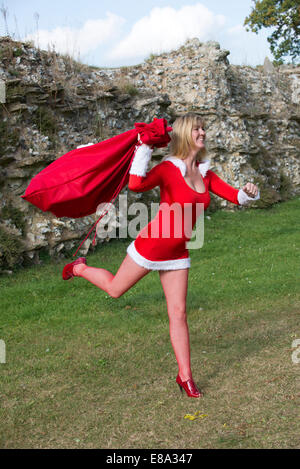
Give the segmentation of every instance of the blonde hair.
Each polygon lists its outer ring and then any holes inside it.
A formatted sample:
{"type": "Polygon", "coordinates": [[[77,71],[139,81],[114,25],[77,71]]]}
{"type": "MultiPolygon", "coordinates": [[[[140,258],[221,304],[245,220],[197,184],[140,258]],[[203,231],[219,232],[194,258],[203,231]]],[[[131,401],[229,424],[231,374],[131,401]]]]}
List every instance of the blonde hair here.
{"type": "MultiPolygon", "coordinates": [[[[178,117],[172,125],[173,130],[171,134],[171,138],[170,149],[172,155],[177,157],[181,159],[185,159],[188,155],[191,148],[194,149],[195,145],[192,139],[192,130],[195,125],[199,125],[204,126],[204,122],[202,118],[198,114],[190,112],[182,116],[178,117]]],[[[205,149],[198,151],[197,158],[198,160],[202,160],[206,153],[205,149]]]]}

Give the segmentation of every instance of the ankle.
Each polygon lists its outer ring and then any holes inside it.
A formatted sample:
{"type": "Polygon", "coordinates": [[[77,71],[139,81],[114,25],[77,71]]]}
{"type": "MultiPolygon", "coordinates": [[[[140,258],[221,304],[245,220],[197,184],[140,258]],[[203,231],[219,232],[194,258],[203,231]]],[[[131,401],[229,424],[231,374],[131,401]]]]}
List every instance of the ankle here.
{"type": "Polygon", "coordinates": [[[182,382],[185,382],[190,379],[193,379],[192,376],[191,372],[180,372],[178,373],[180,378],[182,382]]]}

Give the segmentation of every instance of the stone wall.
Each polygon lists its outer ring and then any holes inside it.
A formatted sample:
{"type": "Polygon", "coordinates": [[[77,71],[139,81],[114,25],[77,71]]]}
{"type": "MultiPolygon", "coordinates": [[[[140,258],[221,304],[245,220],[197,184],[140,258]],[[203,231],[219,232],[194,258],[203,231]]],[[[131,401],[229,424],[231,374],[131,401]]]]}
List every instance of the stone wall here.
{"type": "MultiPolygon", "coordinates": [[[[56,255],[62,256],[77,246],[95,220],[95,215],[78,220],[58,219],[51,215],[43,213],[20,198],[33,176],[57,158],[80,145],[97,142],[132,128],[136,121],[150,122],[154,116],[167,118],[170,123],[179,115],[191,110],[198,112],[206,119],[208,149],[214,170],[236,188],[250,180],[260,185],[262,198],[254,207],[265,207],[299,193],[299,133],[300,69],[295,66],[274,67],[269,61],[259,67],[232,66],[227,59],[229,52],[220,49],[219,44],[212,42],[202,44],[196,39],[189,41],[177,51],[152,57],[140,65],[115,69],[100,69],[83,65],[53,52],[40,51],[28,43],[15,42],[8,38],[0,38],[0,78],[6,87],[1,106],[0,135],[0,267],[5,268],[24,262],[39,262],[39,251],[43,248],[56,255]]],[[[158,189],[142,195],[128,192],[129,201],[159,199],[158,189]]],[[[231,204],[214,197],[211,208],[226,207],[233,208],[231,204]]],[[[167,150],[155,151],[152,164],[156,164],[167,150]]],[[[88,239],[81,252],[86,253],[91,246],[88,239]]]]}

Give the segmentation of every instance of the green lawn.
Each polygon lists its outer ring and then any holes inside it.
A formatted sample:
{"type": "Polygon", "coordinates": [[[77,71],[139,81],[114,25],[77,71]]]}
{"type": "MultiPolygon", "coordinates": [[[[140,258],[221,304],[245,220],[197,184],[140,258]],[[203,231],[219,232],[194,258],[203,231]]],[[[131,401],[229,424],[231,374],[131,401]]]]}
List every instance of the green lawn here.
{"type": "MultiPolygon", "coordinates": [[[[202,249],[190,251],[192,261],[187,302],[192,354],[192,367],[195,380],[206,395],[201,399],[190,399],[181,395],[175,382],[177,367],[170,342],[165,300],[157,272],[152,272],[119,299],[114,299],[81,278],[63,283],[60,273],[65,262],[46,261],[43,265],[17,270],[14,274],[0,277],[1,298],[0,337],[6,344],[6,364],[0,364],[1,379],[0,442],[1,448],[299,448],[299,379],[300,365],[292,362],[292,341],[300,337],[299,253],[300,249],[300,199],[296,198],[268,209],[257,209],[228,212],[218,211],[205,220],[205,241],[202,249]],[[191,420],[183,417],[199,412],[198,418],[191,420]]],[[[90,265],[107,268],[115,273],[123,258],[130,240],[115,240],[103,245],[87,259],[90,265]]]]}

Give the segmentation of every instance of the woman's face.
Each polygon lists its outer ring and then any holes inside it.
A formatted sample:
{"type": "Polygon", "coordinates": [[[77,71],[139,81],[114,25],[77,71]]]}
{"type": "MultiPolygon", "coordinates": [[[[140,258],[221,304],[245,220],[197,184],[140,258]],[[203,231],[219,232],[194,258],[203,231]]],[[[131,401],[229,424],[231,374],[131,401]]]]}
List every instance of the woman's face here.
{"type": "Polygon", "coordinates": [[[192,129],[192,139],[197,149],[200,150],[205,148],[205,140],[206,134],[202,124],[198,123],[194,125],[192,129]]]}

